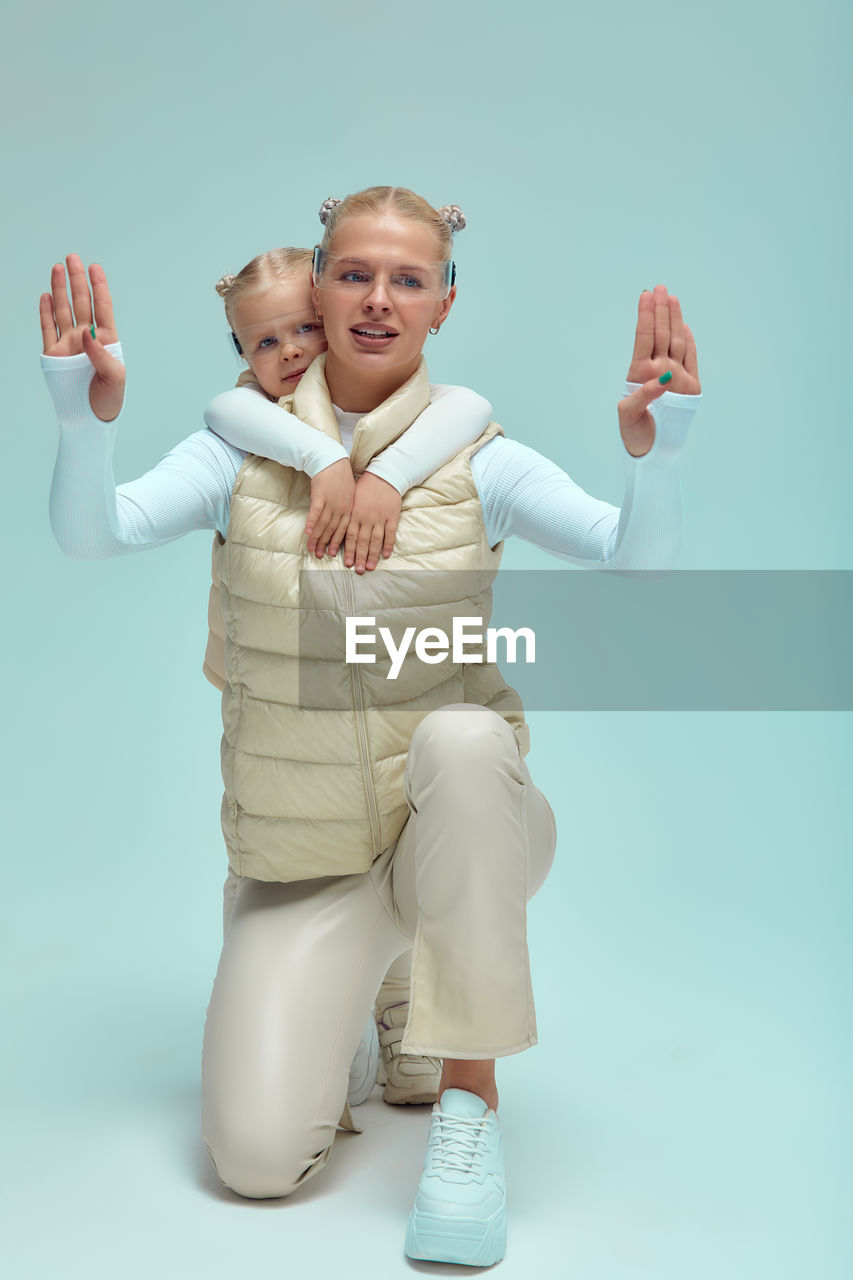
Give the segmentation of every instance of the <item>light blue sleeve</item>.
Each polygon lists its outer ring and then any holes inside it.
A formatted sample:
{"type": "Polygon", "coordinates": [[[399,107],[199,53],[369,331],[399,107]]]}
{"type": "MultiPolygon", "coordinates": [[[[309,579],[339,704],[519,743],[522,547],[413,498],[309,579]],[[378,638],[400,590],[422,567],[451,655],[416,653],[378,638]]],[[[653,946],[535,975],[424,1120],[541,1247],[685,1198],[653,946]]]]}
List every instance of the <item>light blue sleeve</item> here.
{"type": "Polygon", "coordinates": [[[213,433],[237,448],[307,473],[311,477],[335,462],[348,456],[344,446],[285,410],[252,387],[235,387],[214,397],[204,410],[204,421],[213,433]]]}
{"type": "MultiPolygon", "coordinates": [[[[287,412],[251,387],[238,387],[217,395],[205,408],[204,419],[208,427],[224,440],[247,451],[314,476],[333,463],[348,456],[346,447],[287,412]]],[[[365,470],[391,484],[401,495],[422,482],[481,434],[492,417],[492,406],[486,399],[465,387],[436,385],[430,387],[431,404],[396,441],[371,460],[365,470]]]]}
{"type": "MultiPolygon", "coordinates": [[[[60,438],[49,499],[50,524],[57,542],[66,554],[76,559],[102,559],[165,544],[197,529],[227,531],[230,498],[236,476],[245,456],[205,429],[193,434],[160,459],[156,466],[136,480],[116,486],[113,471],[113,452],[119,418],[104,424],[91,411],[87,394],[93,371],[86,355],[62,358],[42,356],[42,366],[60,424],[60,438]]],[[[121,359],[121,347],[116,343],[107,349],[121,359]]]]}
{"type": "MultiPolygon", "coordinates": [[[[587,494],[567,473],[531,448],[505,437],[496,437],[474,455],[471,466],[482,504],[490,546],[510,536],[518,536],[567,561],[585,567],[627,571],[671,568],[676,560],[682,541],[683,517],[679,457],[701,397],[666,392],[649,407],[657,427],[652,449],[637,459],[623,449],[625,469],[625,494],[621,509],[587,494]]],[[[640,384],[626,383],[626,395],[640,384]]]]}
{"type": "Polygon", "coordinates": [[[411,488],[417,486],[482,434],[492,417],[493,410],[490,402],[469,388],[436,384],[430,387],[431,403],[400,437],[372,460],[365,470],[387,481],[403,495],[411,488]]]}

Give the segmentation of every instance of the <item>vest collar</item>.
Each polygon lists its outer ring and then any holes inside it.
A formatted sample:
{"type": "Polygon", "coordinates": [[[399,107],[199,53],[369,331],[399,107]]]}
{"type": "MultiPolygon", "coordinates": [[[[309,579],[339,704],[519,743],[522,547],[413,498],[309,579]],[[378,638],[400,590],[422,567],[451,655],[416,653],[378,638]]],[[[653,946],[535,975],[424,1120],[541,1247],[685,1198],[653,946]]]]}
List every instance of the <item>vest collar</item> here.
{"type": "MultiPolygon", "coordinates": [[[[360,418],[355,428],[350,459],[353,471],[359,475],[374,457],[395,441],[430,404],[429,380],[425,359],[421,356],[418,368],[410,378],[377,408],[360,418]]],[[[301,419],[340,443],[341,439],[325,376],[325,352],[314,360],[300,381],[293,395],[279,402],[301,419]]]]}

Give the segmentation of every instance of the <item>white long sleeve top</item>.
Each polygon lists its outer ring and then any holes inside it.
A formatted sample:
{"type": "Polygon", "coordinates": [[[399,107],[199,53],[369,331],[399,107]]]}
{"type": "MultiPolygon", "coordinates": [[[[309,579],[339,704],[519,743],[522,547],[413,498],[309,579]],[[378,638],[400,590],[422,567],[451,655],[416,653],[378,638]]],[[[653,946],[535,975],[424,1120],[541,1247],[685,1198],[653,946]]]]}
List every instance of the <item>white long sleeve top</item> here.
{"type": "MultiPolygon", "coordinates": [[[[85,355],[40,358],[59,421],[60,436],[50,495],[50,522],[56,540],[65,553],[77,559],[101,559],[164,544],[199,528],[227,534],[232,487],[248,451],[232,445],[208,428],[186,437],[139,479],[116,486],[112,459],[119,418],[104,424],[91,411],[88,394],[93,368],[85,355]]],[[[591,496],[550,460],[517,441],[499,435],[479,450],[470,461],[491,547],[511,535],[524,538],[560,558],[581,566],[614,570],[665,569],[673,565],[682,541],[682,507],[679,459],[700,397],[666,392],[650,406],[656,429],[653,447],[639,459],[625,451],[625,492],[621,509],[591,496]]],[[[330,457],[323,442],[330,439],[304,423],[294,430],[292,417],[287,432],[276,433],[275,459],[313,474],[343,455],[334,440],[335,457],[330,457]]],[[[396,480],[407,488],[431,473],[423,470],[423,459],[407,458],[403,449],[393,461],[396,480]]],[[[283,415],[283,411],[247,388],[240,391],[268,412],[283,415]]],[[[269,442],[262,439],[268,420],[251,452],[272,457],[269,442]]],[[[344,442],[351,438],[346,422],[359,416],[338,413],[344,442]]],[[[217,422],[217,430],[228,429],[224,417],[217,422]]],[[[640,384],[625,383],[627,395],[640,384]]],[[[119,343],[108,348],[120,357],[119,343]]]]}
{"type": "MultiPolygon", "coordinates": [[[[306,472],[311,478],[327,466],[350,455],[355,426],[362,415],[335,408],[342,444],[279,408],[278,404],[250,386],[239,386],[214,397],[203,414],[207,426],[232,446],[306,472]]],[[[413,486],[420,483],[481,434],[493,417],[491,402],[465,387],[430,384],[430,405],[396,441],[372,459],[365,469],[390,483],[402,496],[413,486]]]]}

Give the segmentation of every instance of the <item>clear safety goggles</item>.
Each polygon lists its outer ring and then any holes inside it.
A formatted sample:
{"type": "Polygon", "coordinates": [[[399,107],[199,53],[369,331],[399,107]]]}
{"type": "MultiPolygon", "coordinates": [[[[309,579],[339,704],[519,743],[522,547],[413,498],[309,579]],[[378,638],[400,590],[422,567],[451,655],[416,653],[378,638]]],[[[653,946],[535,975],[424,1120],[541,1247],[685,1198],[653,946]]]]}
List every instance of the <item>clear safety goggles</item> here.
{"type": "Polygon", "coordinates": [[[317,318],[312,309],[307,309],[270,318],[256,324],[241,328],[239,336],[232,330],[230,338],[238,355],[255,359],[269,352],[279,352],[282,346],[289,345],[308,350],[312,350],[325,341],[325,332],[322,320],[317,318]]]}
{"type": "Polygon", "coordinates": [[[313,278],[315,287],[349,292],[356,296],[366,293],[377,284],[382,284],[396,300],[443,299],[447,297],[455,281],[456,269],[454,261],[409,263],[383,258],[361,258],[333,256],[317,246],[314,251],[313,278]]]}

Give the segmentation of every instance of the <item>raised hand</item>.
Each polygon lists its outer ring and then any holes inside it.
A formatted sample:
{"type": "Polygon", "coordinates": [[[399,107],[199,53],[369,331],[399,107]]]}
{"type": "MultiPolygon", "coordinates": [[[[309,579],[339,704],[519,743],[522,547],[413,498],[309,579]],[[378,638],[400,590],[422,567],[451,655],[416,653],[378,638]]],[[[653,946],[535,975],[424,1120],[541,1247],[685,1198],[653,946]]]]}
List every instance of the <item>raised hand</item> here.
{"type": "Polygon", "coordinates": [[[70,301],[66,280],[66,266],[61,263],[54,264],[51,274],[51,292],[41,295],[39,308],[44,355],[62,357],[85,353],[94,367],[95,375],[90,385],[89,398],[93,412],[103,421],[110,421],[119,415],[123,401],[125,380],[125,366],[105,350],[105,346],[118,341],[109,289],[103,268],[97,264],[90,265],[91,296],[85,269],[79,256],[71,253],[66,259],[70,289],[70,301]],[[94,326],[96,335],[92,337],[90,326],[94,326]]]}
{"type": "Polygon", "coordinates": [[[669,294],[664,286],[659,285],[652,291],[644,291],[640,296],[634,349],[627,377],[627,381],[643,383],[642,387],[620,401],[617,407],[622,438],[628,452],[635,456],[643,456],[652,446],[655,434],[654,422],[647,406],[667,390],[688,395],[697,395],[702,392],[698,374],[696,343],[689,327],[684,323],[678,298],[669,294]],[[672,376],[666,384],[660,384],[659,377],[668,373],[672,376]]]}

